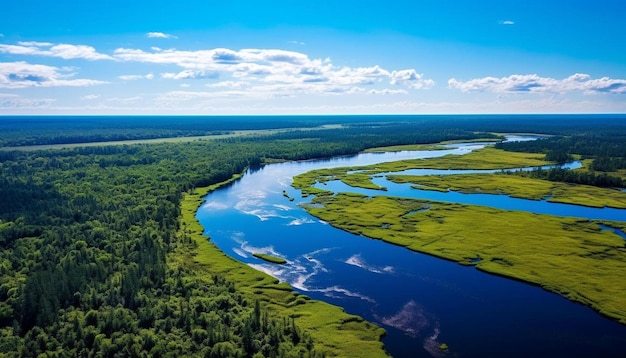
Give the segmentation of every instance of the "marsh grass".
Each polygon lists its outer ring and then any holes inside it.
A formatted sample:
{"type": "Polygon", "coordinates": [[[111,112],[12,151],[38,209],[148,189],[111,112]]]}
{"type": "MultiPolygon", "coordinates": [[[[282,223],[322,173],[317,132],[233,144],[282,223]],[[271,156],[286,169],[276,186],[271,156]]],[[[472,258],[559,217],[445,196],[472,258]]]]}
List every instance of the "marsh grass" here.
{"type": "Polygon", "coordinates": [[[316,197],[312,202],[323,205],[305,207],[311,214],[345,231],[403,246],[411,250],[421,252],[467,265],[474,265],[481,270],[531,283],[560,294],[574,301],[588,305],[605,315],[626,323],[626,260],[625,240],[613,233],[599,227],[600,222],[613,227],[622,227],[621,223],[592,221],[467,205],[386,197],[382,196],[370,197],[348,193],[340,193],[335,196],[316,197]]]}
{"type": "MultiPolygon", "coordinates": [[[[349,193],[334,194],[324,191],[313,199],[312,204],[304,206],[308,212],[336,227],[355,234],[381,240],[413,250],[467,265],[473,265],[480,270],[537,285],[589,306],[605,315],[626,323],[626,240],[609,230],[602,230],[601,224],[622,230],[626,229],[626,222],[593,221],[468,205],[377,196],[370,197],[349,193]]],[[[418,176],[388,175],[389,179],[395,182],[415,184],[418,189],[445,191],[452,190],[469,193],[493,193],[538,200],[549,196],[551,201],[598,207],[605,206],[626,208],[626,193],[617,190],[553,182],[502,174],[472,174],[445,176],[418,176]]],[[[339,179],[352,186],[372,188],[373,183],[365,177],[385,172],[397,172],[410,169],[505,169],[553,164],[543,160],[544,154],[513,153],[488,147],[462,156],[450,155],[438,158],[408,160],[358,167],[315,170],[295,177],[293,186],[308,194],[311,185],[339,179]]]]}
{"type": "Polygon", "coordinates": [[[368,169],[367,173],[395,172],[410,169],[507,169],[523,167],[540,166],[554,163],[544,161],[545,154],[529,153],[508,152],[491,147],[486,147],[464,155],[460,155],[450,154],[442,157],[422,159],[415,159],[384,163],[370,166],[362,169],[368,169]]]}
{"type": "Polygon", "coordinates": [[[332,168],[314,170],[295,176],[292,186],[302,191],[304,196],[319,193],[311,187],[317,182],[324,183],[334,180],[341,180],[348,185],[372,189],[384,189],[371,182],[371,176],[377,174],[388,172],[397,172],[410,169],[506,169],[535,166],[540,166],[552,163],[543,160],[544,154],[522,153],[515,153],[507,152],[490,147],[487,147],[464,155],[448,155],[439,158],[415,159],[383,163],[366,166],[332,168]]]}
{"type": "Polygon", "coordinates": [[[532,200],[539,200],[547,198],[549,202],[554,202],[596,207],[626,208],[626,193],[619,190],[585,185],[574,185],[566,183],[536,179],[514,175],[496,174],[466,174],[468,175],[424,176],[390,175],[386,178],[395,183],[412,183],[416,189],[443,191],[455,191],[465,193],[477,193],[500,194],[532,200]]]}
{"type": "Polygon", "coordinates": [[[276,317],[294,318],[297,325],[311,336],[315,343],[317,349],[325,352],[327,356],[350,357],[387,357],[383,345],[380,340],[385,333],[383,329],[357,316],[348,314],[339,307],[311,299],[292,290],[290,286],[231,258],[221,251],[203,234],[204,229],[194,216],[206,194],[231,181],[204,188],[199,188],[185,195],[181,205],[181,231],[178,235],[185,235],[193,241],[194,245],[177,248],[167,261],[174,266],[179,265],[191,268],[198,278],[208,280],[214,275],[218,275],[235,284],[236,288],[252,302],[259,300],[276,317]]]}
{"type": "Polygon", "coordinates": [[[283,258],[282,258],[270,255],[259,253],[253,253],[253,256],[260,259],[271,263],[280,264],[286,264],[287,262],[288,261],[283,258]]]}

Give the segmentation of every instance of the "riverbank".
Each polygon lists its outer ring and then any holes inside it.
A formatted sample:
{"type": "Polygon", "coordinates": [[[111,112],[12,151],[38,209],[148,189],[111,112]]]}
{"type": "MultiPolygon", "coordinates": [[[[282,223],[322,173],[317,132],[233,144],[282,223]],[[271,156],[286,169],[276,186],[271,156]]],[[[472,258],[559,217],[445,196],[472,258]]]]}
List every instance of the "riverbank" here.
{"type": "Polygon", "coordinates": [[[228,181],[204,188],[198,188],[184,196],[181,206],[181,229],[195,241],[195,248],[188,250],[177,250],[173,260],[191,269],[199,277],[210,277],[216,274],[235,284],[236,288],[250,301],[260,300],[264,308],[270,311],[275,318],[294,318],[297,326],[311,336],[317,349],[328,356],[349,357],[387,357],[381,338],[386,334],[383,329],[357,316],[349,314],[339,307],[311,299],[293,291],[289,285],[254,269],[227,256],[203,235],[204,229],[195,217],[195,213],[208,193],[237,179],[239,175],[228,181]]]}

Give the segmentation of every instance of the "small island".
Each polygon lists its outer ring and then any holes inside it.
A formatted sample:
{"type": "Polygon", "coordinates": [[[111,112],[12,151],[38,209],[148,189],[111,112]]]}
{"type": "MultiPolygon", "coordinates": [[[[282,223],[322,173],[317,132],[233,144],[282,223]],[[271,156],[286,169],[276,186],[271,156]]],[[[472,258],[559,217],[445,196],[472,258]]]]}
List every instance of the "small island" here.
{"type": "Polygon", "coordinates": [[[286,264],[287,262],[286,260],[282,258],[269,255],[260,253],[253,253],[253,256],[271,263],[280,264],[286,264]]]}
{"type": "Polygon", "coordinates": [[[290,201],[294,201],[294,198],[289,195],[286,190],[283,190],[283,196],[287,198],[290,201]]]}

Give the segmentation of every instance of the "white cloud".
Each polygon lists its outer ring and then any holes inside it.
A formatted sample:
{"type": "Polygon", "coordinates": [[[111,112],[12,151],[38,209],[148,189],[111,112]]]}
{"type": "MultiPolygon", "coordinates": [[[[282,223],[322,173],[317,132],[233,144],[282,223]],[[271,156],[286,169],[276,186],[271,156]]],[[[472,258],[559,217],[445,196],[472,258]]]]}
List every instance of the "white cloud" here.
{"type": "Polygon", "coordinates": [[[73,73],[65,73],[68,69],[61,69],[51,66],[35,64],[31,64],[24,62],[11,62],[9,63],[0,63],[0,88],[15,88],[38,87],[80,86],[79,87],[103,84],[108,82],[88,79],[71,79],[73,73]]]}
{"type": "Polygon", "coordinates": [[[413,68],[408,70],[394,71],[391,74],[391,84],[395,84],[404,85],[411,88],[418,89],[426,89],[431,88],[435,84],[433,80],[429,79],[424,79],[422,74],[417,73],[413,68]]]}
{"type": "Polygon", "coordinates": [[[142,97],[138,96],[132,96],[134,97],[129,97],[121,98],[115,97],[107,99],[107,101],[112,102],[122,102],[127,103],[132,102],[136,102],[142,99],[142,97]]]}
{"type": "Polygon", "coordinates": [[[405,90],[393,90],[389,89],[377,90],[373,89],[367,92],[370,94],[373,94],[380,95],[378,94],[387,95],[405,94],[409,93],[405,90]]]}
{"type": "Polygon", "coordinates": [[[117,77],[120,79],[126,81],[130,81],[137,80],[146,79],[150,80],[154,78],[154,77],[153,73],[149,73],[145,75],[122,75],[117,77]]]}
{"type": "Polygon", "coordinates": [[[240,89],[249,85],[249,82],[241,81],[224,81],[220,82],[207,84],[207,87],[218,88],[229,88],[240,89]]]}
{"type": "Polygon", "coordinates": [[[515,23],[514,21],[510,20],[505,20],[498,22],[502,25],[514,25],[515,23]]]}
{"type": "Polygon", "coordinates": [[[100,95],[86,95],[79,98],[82,100],[94,100],[100,98],[100,95]]]}
{"type": "Polygon", "coordinates": [[[161,32],[148,32],[146,35],[146,37],[151,38],[157,38],[172,39],[176,39],[179,37],[169,34],[168,34],[161,32]]]}
{"type": "Polygon", "coordinates": [[[289,43],[298,45],[303,46],[307,45],[303,42],[301,41],[291,40],[293,41],[289,41],[289,43]]]}
{"type": "Polygon", "coordinates": [[[84,45],[59,44],[55,44],[47,42],[19,42],[15,45],[0,44],[0,53],[5,53],[17,55],[32,55],[52,57],[56,57],[66,59],[106,60],[114,60],[114,58],[108,55],[99,53],[93,47],[84,45]]]}
{"type": "Polygon", "coordinates": [[[523,75],[513,75],[501,78],[491,77],[478,78],[463,82],[452,78],[447,82],[450,88],[458,89],[464,92],[472,92],[487,91],[499,93],[543,93],[547,92],[562,93],[577,91],[581,91],[586,94],[595,93],[626,93],[626,79],[613,79],[606,77],[595,79],[591,79],[590,75],[577,73],[569,77],[560,80],[548,77],[541,77],[535,74],[523,75]]]}
{"type": "Polygon", "coordinates": [[[18,45],[28,47],[49,47],[55,45],[52,43],[48,42],[28,41],[20,41],[19,40],[18,45]]]}
{"type": "Polygon", "coordinates": [[[330,59],[312,59],[300,52],[275,49],[249,49],[235,50],[224,48],[218,48],[206,50],[186,51],[173,49],[146,51],[138,49],[120,48],[114,51],[114,57],[122,61],[158,64],[170,64],[179,66],[183,71],[162,73],[160,77],[168,79],[199,79],[210,80],[220,77],[223,81],[206,85],[213,88],[225,88],[236,89],[238,95],[244,92],[256,97],[256,92],[262,91],[271,96],[290,97],[296,94],[329,94],[370,92],[372,94],[390,94],[403,92],[378,88],[386,83],[405,87],[404,91],[408,89],[429,89],[434,85],[434,81],[426,78],[414,69],[388,70],[377,65],[366,67],[335,66],[330,59]]]}
{"type": "Polygon", "coordinates": [[[0,93],[0,110],[21,109],[36,109],[47,108],[56,100],[52,99],[30,98],[25,98],[15,94],[6,94],[0,93]]]}
{"type": "Polygon", "coordinates": [[[214,79],[220,76],[215,72],[198,71],[188,70],[184,70],[178,73],[161,73],[161,77],[165,79],[172,79],[176,80],[185,79],[214,79]]]}

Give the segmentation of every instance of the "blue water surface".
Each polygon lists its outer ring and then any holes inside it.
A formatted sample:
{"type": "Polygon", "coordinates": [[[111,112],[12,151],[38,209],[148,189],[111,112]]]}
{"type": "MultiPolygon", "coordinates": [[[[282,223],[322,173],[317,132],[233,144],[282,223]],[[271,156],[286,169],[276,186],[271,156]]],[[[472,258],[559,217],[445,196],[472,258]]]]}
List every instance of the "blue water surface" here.
{"type": "MultiPolygon", "coordinates": [[[[465,154],[485,144],[467,144],[441,151],[423,151],[363,154],[322,160],[274,164],[251,170],[241,179],[208,195],[197,216],[211,239],[222,251],[238,260],[291,284],[295,289],[311,297],[341,306],[348,312],[360,315],[388,330],[384,342],[389,353],[397,357],[502,357],[549,356],[553,357],[626,356],[626,326],[606,318],[588,308],[534,286],[481,272],[475,269],[339,230],[309,215],[298,205],[310,201],[290,186],[293,176],[313,169],[362,165],[413,158],[423,158],[452,154],[465,154]],[[267,253],[287,259],[287,265],[270,264],[253,257],[253,252],[267,253]],[[442,342],[451,348],[447,354],[438,349],[442,342]],[[296,200],[290,202],[283,194],[283,190],[296,200]]],[[[457,202],[539,212],[580,217],[589,217],[624,220],[626,211],[601,209],[579,212],[592,208],[509,198],[505,196],[430,192],[388,182],[385,178],[376,178],[377,182],[389,188],[388,192],[366,191],[367,195],[396,195],[457,202]]],[[[332,182],[325,188],[343,190],[342,183],[332,182]]]]}

